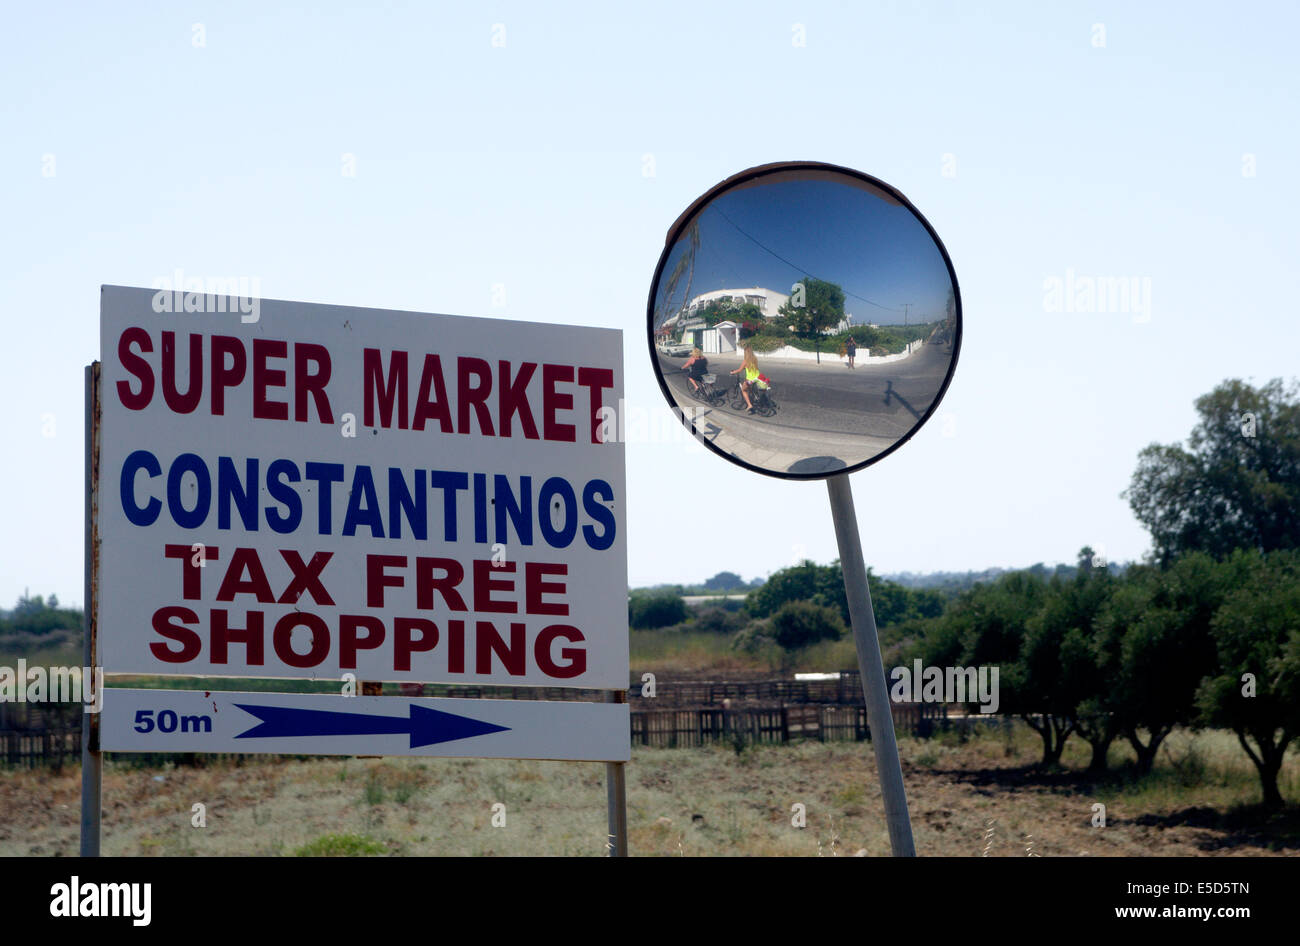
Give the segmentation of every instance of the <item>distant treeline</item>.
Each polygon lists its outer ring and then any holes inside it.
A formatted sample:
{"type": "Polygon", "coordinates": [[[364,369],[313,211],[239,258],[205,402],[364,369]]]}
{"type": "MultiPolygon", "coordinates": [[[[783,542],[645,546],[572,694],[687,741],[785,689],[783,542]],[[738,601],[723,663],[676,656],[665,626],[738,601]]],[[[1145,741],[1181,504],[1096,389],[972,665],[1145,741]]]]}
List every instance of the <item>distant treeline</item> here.
{"type": "MultiPolygon", "coordinates": [[[[1056,577],[1066,580],[1072,579],[1078,573],[1078,566],[1065,564],[1048,566],[1040,562],[1023,569],[1010,569],[993,567],[978,571],[954,572],[941,571],[926,573],[903,572],[883,575],[882,578],[912,589],[931,589],[953,594],[968,590],[979,583],[990,583],[1007,574],[1014,572],[1027,572],[1045,580],[1056,577]]],[[[1108,563],[1111,574],[1120,575],[1129,567],[1129,563],[1108,563]]]]}
{"type": "Polygon", "coordinates": [[[760,587],[766,582],[764,578],[759,577],[746,581],[734,572],[723,571],[699,584],[691,585],[664,583],[631,590],[632,593],[646,594],[657,593],[680,595],[694,595],[736,593],[743,593],[754,588],[760,587]]]}
{"type": "Polygon", "coordinates": [[[56,594],[46,599],[40,595],[33,597],[23,594],[12,610],[0,612],[0,655],[22,655],[75,648],[81,640],[82,610],[61,607],[56,594]]]}
{"type": "MultiPolygon", "coordinates": [[[[876,580],[889,582],[912,590],[934,590],[950,596],[969,589],[979,582],[988,583],[1014,571],[1028,572],[1046,580],[1054,576],[1064,579],[1073,578],[1077,571],[1077,565],[1063,563],[1050,566],[1040,562],[1026,568],[1016,569],[992,567],[977,571],[956,572],[940,571],[924,573],[906,572],[880,575],[876,580]]],[[[664,583],[632,589],[632,593],[640,595],[659,593],[691,596],[728,593],[743,593],[762,587],[768,579],[757,577],[747,581],[734,572],[724,571],[698,584],[682,584],[664,583]]],[[[1123,574],[1129,563],[1108,563],[1112,574],[1123,574]]]]}

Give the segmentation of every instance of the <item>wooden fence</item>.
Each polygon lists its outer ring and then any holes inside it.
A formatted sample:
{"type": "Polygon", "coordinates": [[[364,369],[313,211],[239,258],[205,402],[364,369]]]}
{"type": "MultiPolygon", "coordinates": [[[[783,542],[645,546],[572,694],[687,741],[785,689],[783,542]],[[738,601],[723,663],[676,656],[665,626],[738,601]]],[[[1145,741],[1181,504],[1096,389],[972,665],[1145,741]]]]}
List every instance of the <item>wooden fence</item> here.
{"type": "MultiPolygon", "coordinates": [[[[864,706],[794,705],[782,707],[734,709],[705,708],[689,709],[634,710],[630,713],[632,745],[661,748],[685,748],[719,744],[781,744],[799,740],[836,741],[860,741],[871,738],[864,706]]],[[[81,730],[39,731],[0,731],[0,764],[12,767],[59,766],[80,761],[81,730]]],[[[947,721],[947,707],[941,704],[908,704],[893,706],[895,732],[925,737],[947,721]]]]}
{"type": "Polygon", "coordinates": [[[826,704],[842,706],[856,706],[864,704],[864,695],[857,673],[831,680],[802,681],[790,679],[757,680],[732,682],[658,682],[654,700],[641,698],[641,684],[637,682],[630,694],[630,702],[646,705],[721,706],[723,701],[786,704],[826,704]]]}
{"type": "Polygon", "coordinates": [[[0,703],[0,766],[19,767],[32,767],[44,765],[59,767],[66,763],[79,764],[80,758],[82,705],[78,703],[10,703],[0,703]]]}
{"type": "MultiPolygon", "coordinates": [[[[729,682],[695,681],[657,683],[655,699],[641,698],[640,681],[634,678],[629,692],[632,745],[667,748],[740,743],[786,743],[794,740],[861,741],[870,737],[858,674],[845,672],[838,679],[811,681],[776,679],[729,682]],[[733,704],[766,703],[770,705],[722,707],[725,699],[733,704]]],[[[0,766],[60,765],[80,761],[80,705],[39,704],[0,704],[0,766]]],[[[425,695],[483,698],[598,700],[598,691],[552,688],[479,687],[431,685],[419,689],[425,695]]],[[[947,706],[940,704],[897,704],[892,707],[895,731],[926,738],[937,725],[948,725],[947,706]]]]}
{"type": "Polygon", "coordinates": [[[0,702],[0,731],[37,732],[53,730],[79,728],[82,715],[82,703],[45,702],[41,703],[20,702],[0,702]]]}
{"type": "MultiPolygon", "coordinates": [[[[788,679],[729,681],[692,681],[674,682],[663,674],[657,674],[654,698],[642,697],[642,682],[638,676],[630,680],[628,694],[631,705],[698,707],[721,706],[724,700],[739,703],[862,705],[865,699],[857,671],[842,671],[838,679],[813,681],[788,679]]],[[[539,688],[519,687],[446,685],[416,685],[424,695],[461,698],[491,698],[598,701],[601,691],[556,687],[539,688]]]]}
{"type": "MultiPolygon", "coordinates": [[[[795,740],[840,741],[861,741],[870,737],[865,706],[795,705],[773,708],[735,709],[680,709],[631,712],[631,735],[633,745],[663,748],[696,747],[713,744],[787,743],[795,740]]],[[[905,704],[892,707],[895,732],[925,737],[947,720],[947,707],[941,704],[905,704]]]]}
{"type": "Polygon", "coordinates": [[[0,764],[11,767],[34,767],[48,765],[58,768],[65,764],[80,764],[81,730],[70,730],[34,732],[12,731],[0,731],[0,764]]]}

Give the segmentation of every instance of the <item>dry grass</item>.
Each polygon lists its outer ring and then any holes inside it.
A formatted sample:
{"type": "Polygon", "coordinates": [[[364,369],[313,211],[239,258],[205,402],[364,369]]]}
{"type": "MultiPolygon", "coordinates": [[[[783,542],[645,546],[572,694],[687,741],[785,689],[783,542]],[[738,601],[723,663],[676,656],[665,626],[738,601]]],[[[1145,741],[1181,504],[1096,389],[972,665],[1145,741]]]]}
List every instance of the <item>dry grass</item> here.
{"type": "MultiPolygon", "coordinates": [[[[601,855],[605,836],[604,770],[600,764],[438,759],[348,759],[304,761],[250,757],[242,765],[223,763],[194,768],[136,769],[110,763],[105,778],[104,853],[123,855],[288,855],[296,853],[385,853],[403,855],[601,855]],[[206,806],[207,827],[190,826],[195,803],[206,806]],[[492,826],[493,804],[504,804],[505,826],[492,826]]],[[[990,729],[964,742],[955,735],[900,742],[918,852],[934,855],[987,856],[1257,854],[1300,849],[1297,806],[1271,819],[1250,806],[1260,797],[1252,769],[1229,733],[1177,733],[1158,771],[1146,780],[1120,775],[1092,784],[1080,776],[1086,746],[1071,740],[1061,773],[1039,773],[1028,767],[1038,754],[1035,734],[1018,725],[1008,733],[990,729]],[[1106,804],[1108,827],[1092,827],[1094,803],[1106,804]]],[[[629,844],[633,854],[675,856],[760,855],[809,856],[886,855],[888,845],[870,745],[812,743],[747,749],[637,750],[628,768],[629,844]],[[792,826],[792,805],[806,807],[806,828],[792,826]]],[[[0,855],[73,855],[77,848],[79,772],[0,772],[0,855]]],[[[1282,791],[1295,799],[1300,776],[1296,759],[1290,759],[1282,791]]],[[[1122,765],[1124,750],[1117,748],[1112,762],[1122,765]]]]}

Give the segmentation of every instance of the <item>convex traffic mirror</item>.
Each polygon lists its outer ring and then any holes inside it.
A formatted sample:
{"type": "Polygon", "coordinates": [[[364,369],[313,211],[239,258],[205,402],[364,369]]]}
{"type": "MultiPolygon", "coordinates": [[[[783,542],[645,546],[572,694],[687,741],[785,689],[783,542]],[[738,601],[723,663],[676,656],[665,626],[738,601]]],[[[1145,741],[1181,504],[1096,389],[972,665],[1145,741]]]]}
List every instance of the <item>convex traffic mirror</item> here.
{"type": "Polygon", "coordinates": [[[955,368],[961,341],[961,297],[950,259],[932,227],[902,194],[883,182],[853,170],[820,163],[794,162],[752,168],[721,183],[693,203],[671,228],[654,276],[648,304],[649,349],[662,391],[694,434],[714,451],[746,468],[783,478],[815,479],[859,469],[884,457],[911,437],[936,409],[955,368]]]}

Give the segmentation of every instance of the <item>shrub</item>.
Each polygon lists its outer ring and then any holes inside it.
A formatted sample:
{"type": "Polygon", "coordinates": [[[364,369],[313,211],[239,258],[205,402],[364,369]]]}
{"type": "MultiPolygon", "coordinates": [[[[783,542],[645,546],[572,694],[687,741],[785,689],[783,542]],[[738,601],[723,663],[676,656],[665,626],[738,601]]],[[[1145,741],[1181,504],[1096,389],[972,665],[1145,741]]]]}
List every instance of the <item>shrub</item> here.
{"type": "Polygon", "coordinates": [[[838,614],[830,608],[804,601],[790,601],[783,605],[770,620],[772,636],[783,649],[790,650],[802,648],[822,640],[840,638],[843,634],[844,626],[838,614]]]}
{"type": "Polygon", "coordinates": [[[633,628],[644,629],[657,629],[671,626],[684,622],[687,618],[687,607],[678,594],[660,592],[646,595],[633,595],[629,601],[629,623],[633,628]]]}
{"type": "Polygon", "coordinates": [[[747,654],[759,654],[775,643],[769,633],[766,625],[762,622],[751,622],[748,626],[736,633],[732,639],[731,644],[732,649],[747,654]]]}
{"type": "Polygon", "coordinates": [[[771,352],[779,348],[788,343],[788,340],[776,336],[768,335],[757,335],[745,340],[745,344],[749,346],[757,353],[771,352]]]}
{"type": "MultiPolygon", "coordinates": [[[[800,564],[783,569],[772,575],[763,586],[749,594],[745,603],[745,610],[753,617],[768,618],[789,601],[807,601],[836,608],[843,624],[850,620],[842,575],[838,562],[822,567],[808,559],[800,564]]],[[[874,584],[872,589],[873,599],[877,588],[874,584]]],[[[879,620],[880,608],[877,604],[877,615],[879,620]]]]}
{"type": "Polygon", "coordinates": [[[713,633],[730,633],[738,629],[743,622],[739,617],[718,606],[712,605],[701,608],[697,611],[691,629],[713,633]]]}

